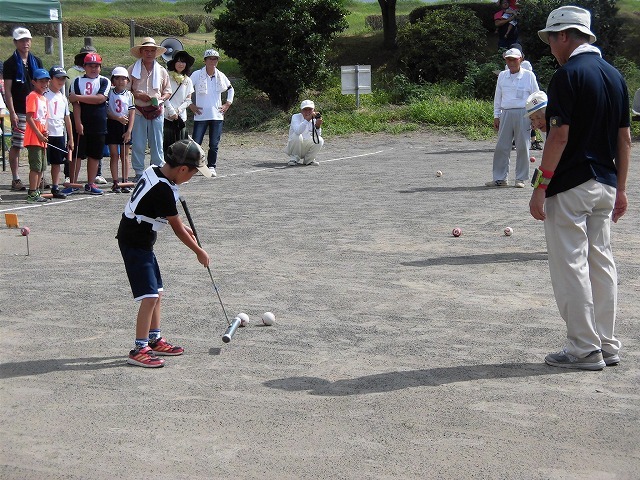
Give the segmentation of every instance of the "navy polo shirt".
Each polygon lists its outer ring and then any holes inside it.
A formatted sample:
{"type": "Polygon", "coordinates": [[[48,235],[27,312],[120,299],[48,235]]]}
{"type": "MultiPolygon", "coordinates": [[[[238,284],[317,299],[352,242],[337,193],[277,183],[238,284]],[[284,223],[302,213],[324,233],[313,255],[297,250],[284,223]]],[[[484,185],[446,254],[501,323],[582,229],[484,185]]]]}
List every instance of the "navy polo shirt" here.
{"type": "Polygon", "coordinates": [[[548,88],[548,103],[546,111],[547,131],[552,117],[558,117],[562,125],[569,125],[569,133],[568,142],[546,192],[547,197],[566,191],[594,178],[604,184],[617,187],[617,172],[614,161],[617,147],[618,129],[630,126],[629,100],[627,87],[622,75],[595,52],[588,52],[573,56],[553,75],[548,88]]]}

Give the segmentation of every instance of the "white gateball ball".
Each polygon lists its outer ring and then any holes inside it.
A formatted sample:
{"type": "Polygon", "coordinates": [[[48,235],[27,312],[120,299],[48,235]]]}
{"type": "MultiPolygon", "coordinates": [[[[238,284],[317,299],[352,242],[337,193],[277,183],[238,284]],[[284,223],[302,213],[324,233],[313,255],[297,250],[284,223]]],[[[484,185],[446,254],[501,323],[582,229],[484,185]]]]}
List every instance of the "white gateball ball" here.
{"type": "Polygon", "coordinates": [[[513,233],[513,229],[510,227],[506,227],[504,230],[505,237],[506,236],[511,236],[513,233]]]}
{"type": "Polygon", "coordinates": [[[264,325],[270,326],[274,324],[275,322],[275,315],[271,312],[265,312],[262,316],[262,320],[264,325]]]}
{"type": "Polygon", "coordinates": [[[240,318],[241,322],[240,326],[243,327],[247,326],[249,323],[250,319],[248,315],[246,313],[242,312],[238,314],[237,317],[240,318]]]}
{"type": "Polygon", "coordinates": [[[441,177],[443,175],[442,171],[438,170],[436,173],[436,177],[441,177]]]}

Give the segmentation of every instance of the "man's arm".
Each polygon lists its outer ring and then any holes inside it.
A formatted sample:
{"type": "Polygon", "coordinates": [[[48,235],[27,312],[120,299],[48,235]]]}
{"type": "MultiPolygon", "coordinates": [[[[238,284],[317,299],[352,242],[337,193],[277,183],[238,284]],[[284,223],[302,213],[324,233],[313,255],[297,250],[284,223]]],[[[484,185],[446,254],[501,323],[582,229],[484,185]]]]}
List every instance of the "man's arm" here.
{"type": "Polygon", "coordinates": [[[631,144],[630,127],[619,128],[617,143],[617,150],[615,162],[617,173],[617,186],[616,197],[613,212],[612,220],[615,222],[626,213],[628,202],[626,191],[626,185],[630,160],[631,144]]]}
{"type": "MultiPolygon", "coordinates": [[[[549,134],[545,143],[540,169],[546,171],[554,172],[559,162],[567,143],[569,132],[569,125],[562,125],[558,127],[551,127],[549,134]]],[[[532,194],[529,205],[530,207],[530,213],[536,220],[544,220],[546,216],[544,210],[545,190],[539,188],[535,188],[532,194]]]]}
{"type": "Polygon", "coordinates": [[[5,100],[6,106],[9,112],[10,117],[10,121],[12,128],[16,128],[18,125],[18,118],[14,107],[12,94],[11,92],[13,80],[9,79],[4,79],[5,91],[5,100]]]}

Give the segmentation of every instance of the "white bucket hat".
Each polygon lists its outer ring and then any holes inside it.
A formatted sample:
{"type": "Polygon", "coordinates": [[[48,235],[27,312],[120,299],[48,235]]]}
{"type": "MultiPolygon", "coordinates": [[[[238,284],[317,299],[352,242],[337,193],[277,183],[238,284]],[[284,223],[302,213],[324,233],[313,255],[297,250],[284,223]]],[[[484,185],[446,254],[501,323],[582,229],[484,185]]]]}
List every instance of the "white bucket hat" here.
{"type": "Polygon", "coordinates": [[[539,91],[531,94],[527,99],[525,109],[526,107],[526,113],[523,117],[529,117],[536,111],[546,107],[547,106],[548,98],[545,92],[539,91]]]}
{"type": "Polygon", "coordinates": [[[564,6],[552,11],[548,17],[545,29],[538,31],[538,35],[544,43],[549,44],[549,32],[557,32],[573,28],[589,36],[589,44],[596,42],[596,36],[590,31],[591,21],[591,15],[589,11],[579,7],[573,6],[564,6]]]}

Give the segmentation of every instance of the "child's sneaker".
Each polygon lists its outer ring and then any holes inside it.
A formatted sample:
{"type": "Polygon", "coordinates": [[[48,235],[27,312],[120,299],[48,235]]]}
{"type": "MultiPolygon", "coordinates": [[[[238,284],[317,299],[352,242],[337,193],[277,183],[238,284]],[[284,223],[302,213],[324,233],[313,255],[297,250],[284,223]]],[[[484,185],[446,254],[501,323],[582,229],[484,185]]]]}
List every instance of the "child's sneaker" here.
{"type": "Polygon", "coordinates": [[[61,193],[67,196],[71,195],[78,192],[79,190],[79,188],[75,187],[67,187],[65,188],[60,190],[61,193]]]}
{"type": "Polygon", "coordinates": [[[95,183],[91,183],[93,184],[85,184],[84,191],[89,194],[94,195],[103,195],[104,192],[100,189],[99,189],[95,183]]]}
{"type": "Polygon", "coordinates": [[[66,199],[67,197],[67,195],[57,188],[54,189],[52,188],[51,192],[53,196],[53,198],[58,199],[66,199]]]}
{"type": "Polygon", "coordinates": [[[32,203],[44,203],[49,201],[49,199],[41,196],[39,190],[38,192],[37,190],[27,194],[27,202],[32,203]]]}
{"type": "Polygon", "coordinates": [[[149,347],[154,351],[156,355],[165,356],[175,356],[180,355],[184,353],[184,348],[182,347],[172,345],[166,341],[163,336],[154,342],[149,341],[149,347]]]}
{"type": "Polygon", "coordinates": [[[127,361],[128,364],[134,365],[147,368],[156,368],[163,367],[165,362],[163,359],[159,359],[150,347],[148,346],[138,350],[135,349],[130,351],[127,361]]]}
{"type": "Polygon", "coordinates": [[[117,185],[119,184],[115,183],[114,183],[111,189],[112,192],[115,193],[122,193],[122,188],[117,185]]]}
{"type": "Polygon", "coordinates": [[[130,193],[132,188],[124,186],[126,187],[120,187],[121,193],[130,193]]]}
{"type": "Polygon", "coordinates": [[[11,187],[11,191],[26,191],[26,187],[19,178],[16,180],[12,180],[11,187]]]}

